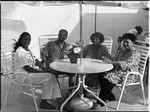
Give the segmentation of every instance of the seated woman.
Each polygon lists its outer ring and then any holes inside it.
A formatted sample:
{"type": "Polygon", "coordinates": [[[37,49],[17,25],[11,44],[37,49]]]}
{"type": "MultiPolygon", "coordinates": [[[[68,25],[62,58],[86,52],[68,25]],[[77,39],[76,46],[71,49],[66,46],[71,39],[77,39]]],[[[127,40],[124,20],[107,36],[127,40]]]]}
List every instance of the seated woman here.
{"type": "MultiPolygon", "coordinates": [[[[112,59],[111,55],[109,53],[107,48],[105,48],[107,47],[101,44],[104,42],[104,36],[103,34],[99,32],[97,32],[93,33],[90,37],[91,42],[93,43],[86,46],[85,47],[83,50],[83,58],[89,58],[102,60],[102,57],[105,56],[110,59],[112,59]]],[[[99,86],[99,81],[97,80],[98,74],[89,74],[86,78],[86,85],[88,85],[88,86],[97,88],[98,84],[99,86]]],[[[101,72],[101,75],[98,76],[103,76],[101,72]]]]}
{"type": "MultiPolygon", "coordinates": [[[[103,79],[100,79],[101,90],[99,95],[99,99],[100,98],[104,101],[108,100],[111,101],[115,100],[115,96],[114,95],[111,91],[115,85],[120,84],[122,84],[124,81],[125,77],[128,72],[134,71],[138,71],[139,61],[140,63],[140,58],[141,56],[139,51],[134,48],[134,43],[136,39],[136,36],[132,34],[128,33],[125,33],[122,37],[124,50],[118,54],[115,60],[110,62],[114,65],[114,67],[111,71],[107,72],[103,79]]],[[[139,79],[138,75],[133,74],[135,75],[130,75],[127,80],[127,83],[130,83],[138,81],[139,79]]],[[[97,101],[98,102],[94,104],[93,108],[97,108],[104,105],[101,102],[97,101]]]]}
{"type": "MultiPolygon", "coordinates": [[[[60,90],[56,77],[50,73],[48,73],[41,63],[36,59],[37,60],[35,60],[33,55],[29,49],[28,47],[30,43],[31,39],[31,37],[29,33],[27,32],[23,32],[20,36],[14,47],[14,51],[15,55],[14,54],[15,64],[15,72],[23,72],[29,74],[31,78],[33,84],[43,84],[42,93],[42,99],[40,104],[40,108],[49,109],[56,109],[55,105],[52,102],[51,104],[52,99],[56,99],[60,101],[61,99],[61,94],[60,90]],[[40,69],[36,69],[37,67],[38,65],[40,69]]],[[[25,83],[29,83],[28,77],[20,75],[20,76],[18,75],[17,77],[16,75],[16,79],[21,82],[22,80],[25,83]]]]}

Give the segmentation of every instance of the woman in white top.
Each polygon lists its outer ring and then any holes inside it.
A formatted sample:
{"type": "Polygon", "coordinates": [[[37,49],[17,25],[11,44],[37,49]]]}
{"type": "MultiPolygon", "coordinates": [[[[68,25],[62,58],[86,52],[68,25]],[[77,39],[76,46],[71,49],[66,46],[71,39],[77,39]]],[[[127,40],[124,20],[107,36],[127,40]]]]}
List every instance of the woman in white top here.
{"type": "MultiPolygon", "coordinates": [[[[42,99],[40,104],[40,108],[49,109],[56,109],[55,105],[54,104],[50,102],[54,99],[56,99],[60,101],[61,97],[60,86],[59,88],[58,82],[56,78],[53,74],[47,72],[43,65],[36,59],[36,61],[33,56],[33,55],[29,49],[28,47],[30,43],[31,39],[31,37],[29,33],[27,32],[23,32],[20,36],[18,42],[17,41],[14,47],[15,59],[15,72],[23,72],[28,73],[31,77],[32,83],[35,84],[43,84],[42,93],[42,99]],[[37,69],[38,66],[41,69],[37,69]],[[49,103],[48,101],[49,99],[49,103]]],[[[25,76],[19,75],[21,76],[16,76],[16,79],[21,82],[23,81],[25,83],[29,83],[29,81],[27,77],[25,76]]]]}

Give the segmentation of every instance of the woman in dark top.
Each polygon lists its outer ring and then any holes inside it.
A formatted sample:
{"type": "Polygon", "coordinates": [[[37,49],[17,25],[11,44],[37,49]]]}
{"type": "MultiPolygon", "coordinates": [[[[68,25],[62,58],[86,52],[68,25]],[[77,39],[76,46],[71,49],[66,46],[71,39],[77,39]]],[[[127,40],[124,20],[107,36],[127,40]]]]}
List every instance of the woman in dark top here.
{"type": "MultiPolygon", "coordinates": [[[[93,33],[90,37],[91,42],[93,43],[86,46],[85,47],[83,50],[83,58],[87,58],[96,59],[102,60],[103,55],[104,56],[110,59],[113,59],[109,53],[107,47],[101,44],[104,42],[104,36],[103,34],[99,32],[97,32],[93,33]]],[[[99,81],[96,79],[99,77],[103,77],[103,73],[99,74],[101,75],[96,74],[98,75],[94,74],[93,75],[91,74],[87,75],[85,82],[88,86],[97,88],[99,85],[99,81]]]]}
{"type": "Polygon", "coordinates": [[[102,60],[103,55],[104,56],[110,58],[108,59],[112,59],[111,55],[108,53],[108,50],[106,46],[102,45],[102,44],[104,41],[104,35],[103,34],[99,32],[97,32],[93,33],[90,37],[91,42],[93,43],[86,46],[85,47],[83,51],[83,57],[85,58],[89,57],[87,58],[98,59],[102,60]]]}

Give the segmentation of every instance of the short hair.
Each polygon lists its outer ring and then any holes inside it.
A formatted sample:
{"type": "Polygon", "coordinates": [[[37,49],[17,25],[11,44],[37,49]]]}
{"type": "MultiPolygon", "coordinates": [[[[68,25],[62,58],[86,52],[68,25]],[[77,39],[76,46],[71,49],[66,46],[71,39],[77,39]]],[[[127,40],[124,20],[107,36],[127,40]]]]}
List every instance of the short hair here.
{"type": "Polygon", "coordinates": [[[133,43],[135,43],[136,37],[134,34],[129,33],[125,33],[124,35],[123,33],[122,40],[126,39],[130,39],[133,43]]]}
{"type": "Polygon", "coordinates": [[[67,33],[68,36],[68,31],[66,29],[62,29],[60,30],[59,31],[59,35],[61,31],[62,33],[63,31],[67,33]]]}
{"type": "Polygon", "coordinates": [[[103,34],[99,32],[97,32],[93,33],[90,37],[90,41],[91,40],[95,37],[98,37],[99,39],[99,43],[103,43],[104,41],[104,35],[103,34]]]}
{"type": "Polygon", "coordinates": [[[140,34],[144,31],[143,30],[141,26],[136,26],[135,29],[136,29],[138,34],[140,34]]]}

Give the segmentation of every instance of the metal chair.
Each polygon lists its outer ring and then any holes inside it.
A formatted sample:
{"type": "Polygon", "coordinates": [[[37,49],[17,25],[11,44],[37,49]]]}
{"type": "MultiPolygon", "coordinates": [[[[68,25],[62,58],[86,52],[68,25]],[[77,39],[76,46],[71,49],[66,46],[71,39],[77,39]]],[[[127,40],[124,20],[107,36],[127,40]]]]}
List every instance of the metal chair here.
{"type": "MultiPolygon", "coordinates": [[[[3,52],[2,52],[4,49],[6,53],[7,51],[7,54],[10,54],[13,49],[12,45],[13,47],[13,44],[17,41],[14,39],[5,39],[7,40],[2,40],[1,43],[2,46],[1,47],[2,50],[1,51],[1,65],[7,65],[4,63],[6,63],[5,59],[3,55],[3,52]]],[[[7,72],[6,66],[1,66],[1,71],[2,75],[8,75],[7,72]]]]}
{"type": "Polygon", "coordinates": [[[40,85],[36,85],[34,84],[33,86],[32,81],[30,75],[26,73],[16,73],[14,72],[15,70],[14,57],[14,53],[12,51],[12,44],[9,44],[9,42],[14,43],[13,40],[6,40],[8,41],[3,41],[2,43],[2,47],[1,51],[2,55],[1,55],[3,58],[5,63],[2,65],[5,66],[6,70],[6,72],[8,75],[9,82],[8,87],[4,101],[4,105],[5,107],[8,97],[8,95],[13,84],[13,86],[19,86],[23,87],[22,94],[25,94],[31,96],[33,98],[36,110],[37,111],[39,111],[37,104],[36,98],[39,98],[35,95],[35,91],[38,87],[39,88],[43,86],[39,84],[40,85]],[[17,80],[16,80],[15,76],[17,75],[25,75],[29,80],[29,84],[24,83],[17,80]],[[26,87],[28,87],[31,92],[31,94],[24,91],[25,86],[26,87]]]}
{"type": "Polygon", "coordinates": [[[57,40],[58,36],[57,34],[52,34],[50,35],[41,35],[38,39],[40,52],[40,58],[42,59],[43,58],[42,55],[42,50],[46,45],[48,42],[52,41],[57,40]]]}
{"type": "Polygon", "coordinates": [[[119,108],[123,93],[125,92],[125,87],[128,86],[141,84],[140,85],[142,89],[142,93],[144,102],[144,105],[146,105],[145,96],[144,88],[143,81],[144,74],[146,66],[146,64],[148,57],[149,51],[149,47],[139,45],[135,45],[136,48],[140,51],[141,55],[141,60],[139,66],[139,72],[130,72],[126,75],[124,83],[121,85],[117,85],[117,86],[121,87],[121,92],[118,103],[117,102],[116,110],[120,109],[119,108]],[[131,74],[138,74],[140,78],[140,81],[135,83],[126,84],[128,83],[126,83],[129,75],[133,75],[131,74]]]}

